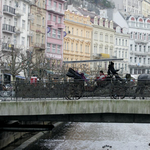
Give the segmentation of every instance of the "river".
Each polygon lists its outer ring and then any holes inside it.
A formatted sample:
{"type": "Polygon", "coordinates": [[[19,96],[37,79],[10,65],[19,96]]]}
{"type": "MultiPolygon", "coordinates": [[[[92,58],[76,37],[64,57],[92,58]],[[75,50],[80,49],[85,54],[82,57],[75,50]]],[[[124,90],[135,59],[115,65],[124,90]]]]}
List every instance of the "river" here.
{"type": "Polygon", "coordinates": [[[149,144],[150,142],[150,125],[148,124],[119,124],[113,123],[115,124],[109,123],[66,123],[62,128],[57,131],[56,135],[54,135],[51,139],[48,134],[43,138],[39,140],[31,147],[30,146],[30,150],[83,150],[149,150],[150,148],[149,144]]]}

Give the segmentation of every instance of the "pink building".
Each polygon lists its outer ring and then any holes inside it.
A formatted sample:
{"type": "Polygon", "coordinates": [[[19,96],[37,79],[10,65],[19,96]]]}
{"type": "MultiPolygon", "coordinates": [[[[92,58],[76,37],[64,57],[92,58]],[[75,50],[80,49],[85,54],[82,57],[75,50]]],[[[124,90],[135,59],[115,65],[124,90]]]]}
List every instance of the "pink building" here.
{"type": "Polygon", "coordinates": [[[45,54],[46,52],[46,57],[50,59],[51,61],[51,65],[55,66],[57,69],[57,67],[61,67],[63,58],[63,35],[64,37],[63,30],[65,26],[64,23],[64,6],[65,0],[47,0],[46,7],[47,13],[46,18],[47,16],[46,23],[47,21],[46,44],[46,49],[45,54]]]}

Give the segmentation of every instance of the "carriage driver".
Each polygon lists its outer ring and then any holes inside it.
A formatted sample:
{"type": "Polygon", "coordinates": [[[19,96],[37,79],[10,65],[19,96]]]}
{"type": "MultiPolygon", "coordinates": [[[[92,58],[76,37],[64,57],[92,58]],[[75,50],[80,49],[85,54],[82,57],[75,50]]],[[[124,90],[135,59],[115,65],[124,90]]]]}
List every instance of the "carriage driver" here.
{"type": "Polygon", "coordinates": [[[117,72],[119,71],[119,69],[117,70],[114,69],[114,63],[113,62],[109,62],[108,69],[108,73],[107,71],[108,75],[108,76],[113,75],[115,75],[116,79],[119,79],[121,82],[122,80],[119,76],[117,72]]]}

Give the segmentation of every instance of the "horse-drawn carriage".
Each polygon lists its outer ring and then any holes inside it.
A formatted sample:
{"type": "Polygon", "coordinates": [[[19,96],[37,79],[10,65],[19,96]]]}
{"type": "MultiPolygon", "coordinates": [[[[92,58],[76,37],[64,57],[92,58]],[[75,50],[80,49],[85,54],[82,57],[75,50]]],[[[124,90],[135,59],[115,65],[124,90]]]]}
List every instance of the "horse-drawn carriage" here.
{"type": "MultiPolygon", "coordinates": [[[[83,73],[79,73],[73,69],[71,68],[69,68],[67,73],[66,76],[72,79],[67,82],[66,81],[65,92],[65,98],[68,100],[79,99],[82,97],[109,97],[114,99],[119,98],[123,99],[127,94],[128,93],[128,96],[132,94],[129,93],[131,90],[132,87],[132,90],[135,90],[135,84],[128,79],[128,77],[125,79],[120,80],[114,76],[107,76],[104,81],[94,79],[92,80],[87,79],[85,78],[83,73]]],[[[109,59],[105,60],[108,61],[108,60],[109,59]]],[[[104,60],[99,60],[102,61],[104,60]]]]}

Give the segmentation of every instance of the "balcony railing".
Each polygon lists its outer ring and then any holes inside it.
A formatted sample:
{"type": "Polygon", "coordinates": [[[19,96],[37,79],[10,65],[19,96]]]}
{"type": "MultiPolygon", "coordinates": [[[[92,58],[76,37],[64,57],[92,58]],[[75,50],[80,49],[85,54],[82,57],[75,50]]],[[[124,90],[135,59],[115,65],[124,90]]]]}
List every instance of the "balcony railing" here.
{"type": "Polygon", "coordinates": [[[47,25],[51,26],[55,26],[55,22],[54,22],[50,20],[48,20],[47,23],[47,25]]]}
{"type": "Polygon", "coordinates": [[[21,9],[17,8],[16,7],[15,14],[18,16],[23,16],[23,11],[21,9]]]}
{"type": "Polygon", "coordinates": [[[5,51],[11,51],[13,49],[10,47],[14,47],[14,45],[6,43],[2,43],[2,50],[5,51]]]}
{"type": "Polygon", "coordinates": [[[65,25],[61,23],[58,23],[57,27],[62,29],[65,28],[65,25]]]}
{"type": "Polygon", "coordinates": [[[9,13],[10,14],[15,15],[15,8],[13,8],[7,5],[4,5],[3,8],[3,12],[9,13]]]}
{"type": "Polygon", "coordinates": [[[3,24],[3,26],[2,30],[8,32],[13,32],[11,33],[15,32],[15,27],[7,24],[3,24]]]}
{"type": "Polygon", "coordinates": [[[34,47],[40,50],[44,50],[45,48],[45,44],[37,43],[35,43],[34,47]]]}

